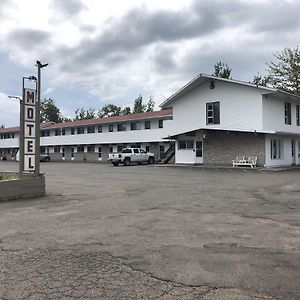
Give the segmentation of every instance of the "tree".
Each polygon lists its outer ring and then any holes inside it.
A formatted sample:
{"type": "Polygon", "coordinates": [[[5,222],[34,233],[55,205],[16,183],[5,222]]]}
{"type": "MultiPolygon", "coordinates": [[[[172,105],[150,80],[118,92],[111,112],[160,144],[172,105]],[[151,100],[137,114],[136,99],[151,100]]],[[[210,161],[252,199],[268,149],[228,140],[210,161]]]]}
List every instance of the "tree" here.
{"type": "Polygon", "coordinates": [[[52,122],[59,123],[63,121],[63,118],[60,112],[60,110],[56,105],[55,101],[54,100],[50,98],[48,99],[45,98],[41,101],[40,106],[40,122],[43,123],[48,122],[52,122]]]}
{"type": "Polygon", "coordinates": [[[268,76],[262,76],[261,74],[257,73],[257,75],[255,75],[253,80],[252,82],[253,84],[261,86],[265,86],[265,87],[269,84],[270,80],[270,77],[268,76]]]}
{"type": "Polygon", "coordinates": [[[74,120],[79,120],[94,119],[96,116],[95,109],[91,108],[90,108],[86,110],[83,108],[79,109],[79,107],[75,112],[75,116],[74,120]]]}
{"type": "Polygon", "coordinates": [[[133,111],[134,115],[136,113],[140,113],[145,112],[146,108],[146,105],[143,104],[143,99],[141,95],[139,95],[139,97],[135,99],[133,111]]]}
{"type": "Polygon", "coordinates": [[[121,115],[122,108],[113,104],[107,104],[109,105],[105,105],[100,111],[99,109],[98,116],[101,118],[114,116],[118,116],[121,115]]]}
{"type": "Polygon", "coordinates": [[[270,76],[270,82],[274,87],[293,94],[300,95],[300,50],[298,46],[294,49],[289,48],[285,48],[280,52],[275,53],[274,57],[278,60],[267,65],[268,67],[269,78],[270,76]]]}
{"type": "Polygon", "coordinates": [[[126,115],[131,114],[131,108],[127,106],[128,107],[124,107],[121,111],[121,115],[126,115]]]}
{"type": "Polygon", "coordinates": [[[217,77],[229,79],[231,74],[231,68],[227,66],[229,65],[223,63],[220,61],[221,62],[217,62],[214,66],[214,73],[212,75],[217,77]]]}
{"type": "Polygon", "coordinates": [[[146,107],[146,112],[152,112],[154,110],[155,104],[155,103],[151,96],[150,97],[146,107]]]}

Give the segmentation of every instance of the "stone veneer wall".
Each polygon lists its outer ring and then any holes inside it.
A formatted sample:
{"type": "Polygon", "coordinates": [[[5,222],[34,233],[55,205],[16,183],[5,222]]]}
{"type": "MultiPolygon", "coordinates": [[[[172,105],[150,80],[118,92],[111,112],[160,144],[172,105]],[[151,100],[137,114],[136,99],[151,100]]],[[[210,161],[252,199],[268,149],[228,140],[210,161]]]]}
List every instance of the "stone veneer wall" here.
{"type": "Polygon", "coordinates": [[[257,156],[257,166],[264,166],[265,162],[265,138],[263,134],[240,132],[230,132],[214,130],[205,131],[205,137],[203,141],[203,164],[210,165],[232,165],[232,160],[236,158],[236,156],[257,156]]]}
{"type": "MultiPolygon", "coordinates": [[[[43,173],[38,176],[30,175],[25,175],[21,178],[16,180],[4,181],[0,181],[0,200],[5,200],[25,198],[30,198],[44,196],[45,194],[45,178],[43,173]]],[[[1,175],[13,175],[17,176],[17,174],[8,174],[10,173],[4,174],[1,175]]]]}

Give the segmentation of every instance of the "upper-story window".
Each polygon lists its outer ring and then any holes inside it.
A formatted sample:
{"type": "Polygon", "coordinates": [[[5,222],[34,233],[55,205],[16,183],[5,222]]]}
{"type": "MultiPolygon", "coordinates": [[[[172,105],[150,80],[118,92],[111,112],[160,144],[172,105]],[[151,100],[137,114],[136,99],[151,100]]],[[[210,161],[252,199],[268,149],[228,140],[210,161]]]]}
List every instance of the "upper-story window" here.
{"type": "Polygon", "coordinates": [[[157,127],[162,128],[163,128],[163,120],[159,120],[159,126],[157,127]]]}
{"type": "Polygon", "coordinates": [[[1,134],[0,138],[3,139],[10,139],[14,138],[14,133],[3,133],[5,134],[1,134]]]}
{"type": "Polygon", "coordinates": [[[300,126],[300,105],[296,105],[296,125],[299,126],[300,126]]]}
{"type": "Polygon", "coordinates": [[[150,129],[151,127],[151,125],[150,120],[146,120],[148,121],[145,121],[145,129],[150,129]]]}
{"type": "Polygon", "coordinates": [[[102,125],[98,125],[98,133],[102,133],[102,125]]]}
{"type": "Polygon", "coordinates": [[[61,129],[61,135],[65,135],[66,133],[65,129],[63,129],[65,128],[61,129]]]}
{"type": "Polygon", "coordinates": [[[220,124],[220,102],[209,102],[211,103],[206,103],[206,121],[207,125],[214,124],[220,124]]]}
{"type": "Polygon", "coordinates": [[[44,130],[42,131],[41,132],[41,136],[43,137],[50,136],[50,131],[48,130],[44,130]]]}
{"type": "Polygon", "coordinates": [[[291,103],[287,102],[286,103],[285,101],[284,108],[285,124],[287,125],[291,125],[291,103]]]}
{"type": "Polygon", "coordinates": [[[71,135],[74,135],[75,131],[75,129],[73,128],[71,128],[71,135]]]}
{"type": "Polygon", "coordinates": [[[56,129],[55,132],[55,136],[57,136],[61,135],[61,129],[56,129]]]}
{"type": "Polygon", "coordinates": [[[139,122],[132,122],[131,125],[131,130],[141,130],[141,123],[139,122]]]}
{"type": "Polygon", "coordinates": [[[84,134],[84,127],[78,127],[77,130],[77,134],[84,134]]]}
{"type": "Polygon", "coordinates": [[[109,124],[109,132],[113,132],[114,131],[114,127],[113,124],[109,124]]]}
{"type": "Polygon", "coordinates": [[[95,127],[93,126],[89,126],[87,129],[87,133],[95,133],[95,127]]]}
{"type": "Polygon", "coordinates": [[[117,131],[126,131],[127,129],[127,124],[125,123],[121,123],[117,125],[117,131]]]}

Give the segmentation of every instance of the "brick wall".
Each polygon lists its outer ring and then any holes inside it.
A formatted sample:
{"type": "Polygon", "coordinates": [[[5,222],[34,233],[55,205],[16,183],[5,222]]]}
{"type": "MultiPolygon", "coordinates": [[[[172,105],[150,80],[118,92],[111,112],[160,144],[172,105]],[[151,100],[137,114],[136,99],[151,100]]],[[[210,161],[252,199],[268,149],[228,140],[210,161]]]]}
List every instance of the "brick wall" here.
{"type": "Polygon", "coordinates": [[[223,131],[212,130],[208,131],[205,131],[205,137],[203,141],[203,164],[220,165],[231,165],[233,159],[235,159],[237,155],[246,156],[257,156],[258,160],[257,165],[262,167],[265,163],[265,140],[263,134],[250,133],[238,132],[229,132],[223,131]]]}

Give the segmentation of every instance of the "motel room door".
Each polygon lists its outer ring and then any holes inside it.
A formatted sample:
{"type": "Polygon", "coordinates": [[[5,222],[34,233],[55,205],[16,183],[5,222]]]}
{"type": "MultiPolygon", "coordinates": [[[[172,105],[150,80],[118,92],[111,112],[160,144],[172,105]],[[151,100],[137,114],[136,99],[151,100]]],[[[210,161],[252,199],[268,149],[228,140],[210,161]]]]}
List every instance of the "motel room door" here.
{"type": "Polygon", "coordinates": [[[197,141],[196,139],[195,146],[195,163],[198,164],[202,164],[203,162],[203,142],[199,140],[197,141]]]}

